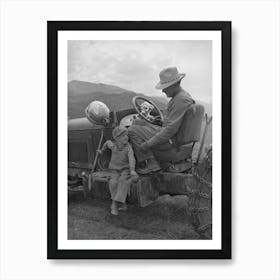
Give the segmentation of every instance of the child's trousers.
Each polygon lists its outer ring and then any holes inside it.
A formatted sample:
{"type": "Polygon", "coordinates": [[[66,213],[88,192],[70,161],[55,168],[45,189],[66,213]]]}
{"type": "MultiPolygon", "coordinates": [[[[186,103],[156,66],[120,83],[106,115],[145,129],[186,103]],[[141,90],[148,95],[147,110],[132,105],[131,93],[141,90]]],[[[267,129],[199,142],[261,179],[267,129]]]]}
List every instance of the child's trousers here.
{"type": "Polygon", "coordinates": [[[120,202],[125,203],[128,193],[129,195],[130,190],[131,180],[130,173],[129,169],[125,169],[121,171],[113,171],[109,182],[109,187],[111,195],[112,200],[120,202]]]}

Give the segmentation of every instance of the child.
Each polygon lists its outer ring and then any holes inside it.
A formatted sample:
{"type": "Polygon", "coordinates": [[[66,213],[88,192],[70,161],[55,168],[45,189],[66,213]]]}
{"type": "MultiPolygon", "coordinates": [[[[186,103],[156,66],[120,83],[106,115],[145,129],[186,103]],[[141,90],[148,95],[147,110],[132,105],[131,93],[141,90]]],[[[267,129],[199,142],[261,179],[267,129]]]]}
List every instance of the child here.
{"type": "Polygon", "coordinates": [[[123,127],[117,127],[112,131],[114,142],[109,140],[105,142],[100,153],[106,149],[111,149],[112,153],[111,159],[108,168],[112,170],[112,175],[109,182],[109,187],[111,195],[112,201],[111,210],[111,214],[118,215],[118,210],[127,210],[126,199],[129,192],[132,180],[139,178],[135,170],[135,159],[132,147],[128,142],[128,136],[127,129],[123,127]],[[118,203],[123,203],[119,209],[118,207],[118,203]]]}

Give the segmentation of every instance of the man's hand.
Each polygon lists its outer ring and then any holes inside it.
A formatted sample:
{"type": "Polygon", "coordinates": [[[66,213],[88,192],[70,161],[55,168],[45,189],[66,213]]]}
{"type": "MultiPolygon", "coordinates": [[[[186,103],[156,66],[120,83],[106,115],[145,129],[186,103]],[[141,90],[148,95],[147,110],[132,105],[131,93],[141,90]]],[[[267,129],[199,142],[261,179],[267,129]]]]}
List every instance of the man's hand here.
{"type": "Polygon", "coordinates": [[[145,152],[146,151],[149,149],[148,143],[147,142],[143,142],[140,146],[141,147],[139,147],[141,151],[145,152]]]}

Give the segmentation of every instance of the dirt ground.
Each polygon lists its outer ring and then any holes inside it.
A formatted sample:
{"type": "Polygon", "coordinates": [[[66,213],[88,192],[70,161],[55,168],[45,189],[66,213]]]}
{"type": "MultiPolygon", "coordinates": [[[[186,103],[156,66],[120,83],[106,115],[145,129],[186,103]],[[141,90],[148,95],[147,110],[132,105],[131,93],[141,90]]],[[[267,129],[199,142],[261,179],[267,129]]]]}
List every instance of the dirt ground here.
{"type": "Polygon", "coordinates": [[[128,211],[124,212],[120,212],[118,216],[111,215],[110,210],[110,201],[90,198],[84,199],[82,194],[77,194],[69,196],[68,205],[68,239],[84,240],[95,239],[149,239],[202,239],[200,237],[189,222],[189,217],[186,210],[188,200],[187,196],[176,196],[172,197],[168,195],[163,196],[151,204],[144,208],[136,207],[138,206],[128,205],[128,211]]]}

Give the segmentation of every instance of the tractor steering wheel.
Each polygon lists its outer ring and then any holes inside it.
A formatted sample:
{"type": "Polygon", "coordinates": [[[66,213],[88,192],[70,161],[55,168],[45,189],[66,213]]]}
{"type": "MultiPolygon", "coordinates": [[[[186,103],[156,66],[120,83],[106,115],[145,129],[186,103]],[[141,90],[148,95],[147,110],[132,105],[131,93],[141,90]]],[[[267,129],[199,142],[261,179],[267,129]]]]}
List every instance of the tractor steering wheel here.
{"type": "Polygon", "coordinates": [[[164,118],[162,113],[158,107],[157,108],[156,104],[147,98],[140,96],[135,96],[132,101],[135,109],[140,116],[148,122],[152,124],[161,126],[163,122],[164,118]]]}

